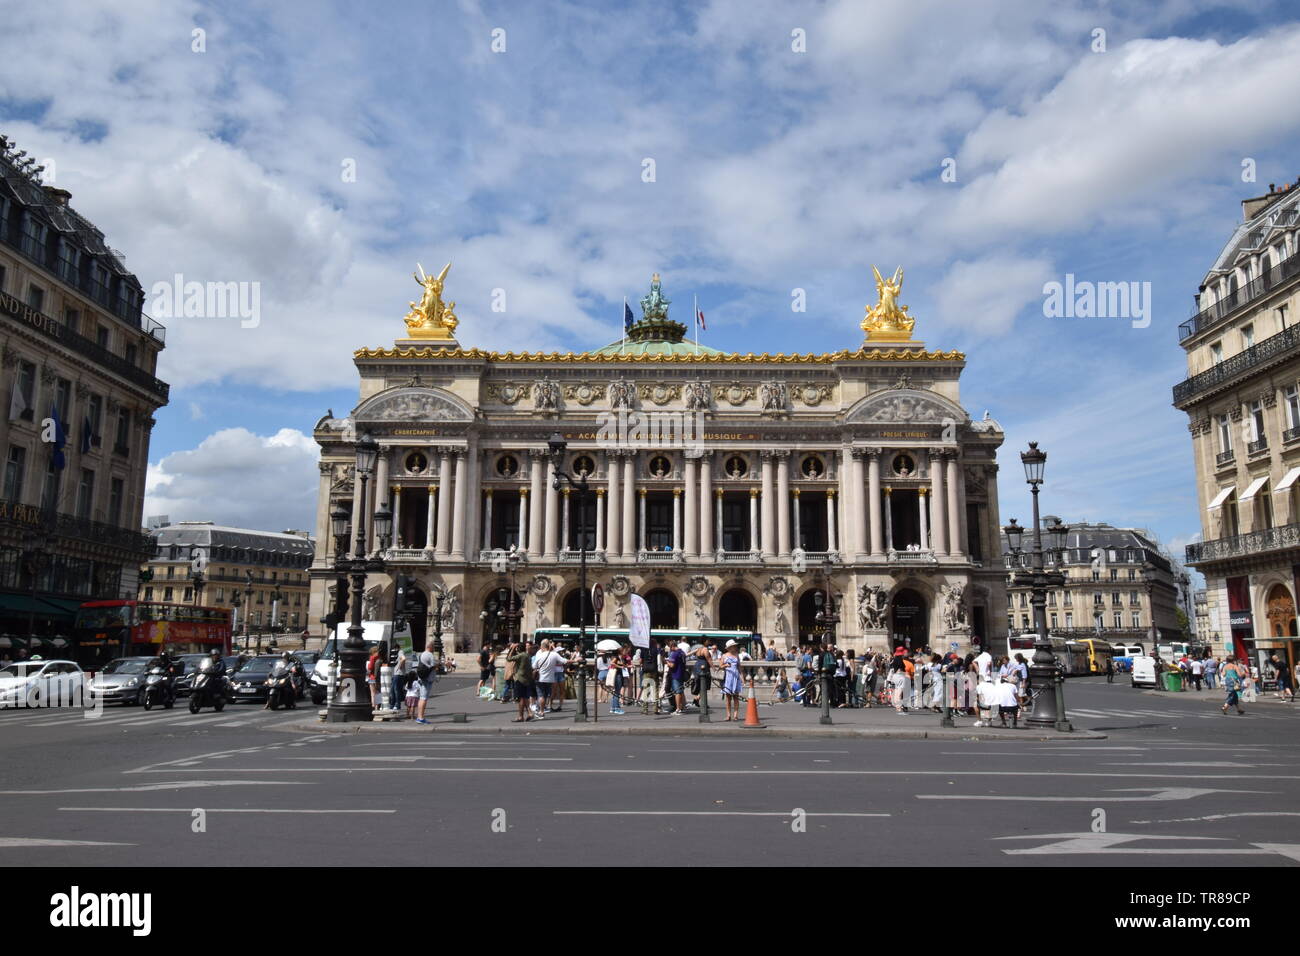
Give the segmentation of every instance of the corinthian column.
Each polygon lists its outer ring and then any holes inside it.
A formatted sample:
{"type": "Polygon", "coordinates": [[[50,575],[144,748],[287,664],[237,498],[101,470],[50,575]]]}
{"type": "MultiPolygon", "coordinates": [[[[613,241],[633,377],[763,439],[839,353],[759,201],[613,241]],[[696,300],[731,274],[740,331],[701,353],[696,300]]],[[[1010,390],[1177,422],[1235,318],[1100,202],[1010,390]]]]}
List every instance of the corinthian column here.
{"type": "Polygon", "coordinates": [[[697,458],[686,457],[684,461],[684,485],[682,490],[684,498],[685,554],[694,557],[699,551],[698,493],[696,480],[697,458]]]}
{"type": "Polygon", "coordinates": [[[854,554],[861,554],[867,550],[867,545],[865,532],[867,527],[866,521],[867,517],[864,505],[864,476],[862,454],[859,450],[851,453],[850,470],[850,490],[848,498],[841,503],[844,510],[844,523],[852,529],[846,547],[851,549],[854,554]]]}
{"type": "Polygon", "coordinates": [[[608,533],[606,547],[608,556],[621,554],[621,526],[620,461],[614,451],[607,452],[606,464],[608,475],[608,492],[606,504],[608,511],[607,529],[608,533]]]}
{"type": "Polygon", "coordinates": [[[595,551],[602,554],[606,549],[605,535],[605,488],[595,488],[596,514],[596,534],[595,551]]]}
{"type": "Polygon", "coordinates": [[[772,452],[765,451],[761,452],[761,494],[762,498],[761,545],[761,553],[764,558],[773,556],[775,540],[775,494],[773,484],[774,461],[772,452]]]}
{"type": "Polygon", "coordinates": [[[529,525],[527,539],[529,556],[540,557],[544,546],[543,532],[545,472],[545,460],[540,452],[531,450],[531,481],[529,525]]]}
{"type": "Polygon", "coordinates": [[[483,505],[484,517],[482,539],[481,547],[483,551],[491,550],[491,537],[493,502],[493,489],[489,488],[484,491],[484,500],[483,505]]]}
{"type": "Polygon", "coordinates": [[[713,510],[714,500],[711,478],[712,456],[706,453],[700,461],[700,554],[706,557],[712,557],[714,552],[713,536],[714,526],[713,510]]]}
{"type": "Polygon", "coordinates": [[[801,505],[801,491],[798,487],[792,490],[793,501],[790,504],[790,510],[792,514],[793,534],[791,545],[792,549],[802,549],[801,505]]]}
{"type": "Polygon", "coordinates": [[[526,485],[519,490],[518,539],[518,550],[522,556],[527,553],[531,542],[531,536],[529,532],[529,489],[526,485]]]}
{"type": "Polygon", "coordinates": [[[758,551],[760,543],[759,538],[759,527],[758,516],[759,494],[758,489],[750,488],[749,493],[749,547],[751,551],[758,551]]]}
{"type": "Polygon", "coordinates": [[[566,485],[562,490],[562,515],[560,551],[567,549],[571,540],[570,533],[570,493],[571,489],[566,485]]]}
{"type": "MultiPolygon", "coordinates": [[[[393,532],[392,547],[398,547],[397,543],[401,537],[401,486],[395,484],[390,486],[392,519],[393,525],[393,532]]],[[[410,542],[405,542],[405,546],[409,546],[410,542]]]]}
{"type": "Polygon", "coordinates": [[[681,552],[682,548],[682,497],[680,488],[673,488],[673,552],[681,552]]]}
{"type": "Polygon", "coordinates": [[[777,482],[776,504],[777,508],[777,529],[778,553],[782,556],[788,556],[791,550],[790,527],[791,497],[790,493],[788,461],[789,457],[788,451],[777,451],[776,456],[777,482]]]}
{"type": "Polygon", "coordinates": [[[435,544],[435,518],[437,506],[437,484],[428,484],[427,489],[428,505],[426,519],[426,535],[424,547],[425,551],[432,551],[435,544]]]}
{"type": "Polygon", "coordinates": [[[369,486],[368,501],[363,503],[367,532],[367,550],[373,552],[377,547],[374,514],[381,502],[386,501],[389,493],[388,480],[389,472],[388,449],[381,449],[377,460],[376,469],[369,486]]]}
{"type": "Polygon", "coordinates": [[[547,472],[544,488],[545,499],[544,512],[544,556],[548,558],[556,558],[559,528],[558,499],[558,491],[555,487],[553,476],[547,472]]]}
{"type": "Polygon", "coordinates": [[[827,489],[826,495],[827,499],[826,507],[827,511],[828,546],[829,551],[834,552],[838,551],[836,536],[836,498],[834,489],[827,489]]]}
{"type": "Polygon", "coordinates": [[[623,557],[634,558],[636,553],[636,524],[635,501],[637,453],[631,450],[624,460],[623,487],[623,524],[624,528],[623,545],[623,557]]]}
{"type": "Polygon", "coordinates": [[[894,551],[895,547],[892,535],[892,491],[891,487],[887,486],[883,489],[884,497],[883,501],[885,533],[884,537],[886,546],[888,551],[894,551]]]}
{"type": "Polygon", "coordinates": [[[639,533],[638,550],[644,552],[646,549],[647,540],[646,503],[647,489],[643,487],[639,489],[638,497],[639,499],[639,533]]]}
{"type": "Polygon", "coordinates": [[[947,500],[949,539],[949,553],[955,557],[961,557],[964,552],[965,541],[961,538],[962,516],[960,505],[959,469],[956,454],[949,456],[946,463],[947,477],[947,500]]]}
{"type": "Polygon", "coordinates": [[[880,449],[869,449],[868,453],[869,457],[868,474],[869,522],[871,555],[876,556],[881,555],[885,549],[885,538],[881,512],[882,508],[880,477],[880,449]]]}
{"type": "Polygon", "coordinates": [[[930,541],[927,526],[927,510],[926,505],[927,489],[923,486],[918,489],[918,512],[920,531],[920,548],[927,551],[930,547],[930,541]]]}
{"type": "Polygon", "coordinates": [[[453,506],[451,450],[447,448],[442,448],[440,458],[436,557],[446,558],[450,552],[451,523],[450,519],[453,506]]]}
{"type": "Polygon", "coordinates": [[[931,473],[930,497],[932,502],[933,550],[938,554],[948,554],[948,542],[945,517],[944,464],[942,454],[931,451],[929,462],[931,473]]]}
{"type": "Polygon", "coordinates": [[[464,449],[455,454],[455,489],[453,511],[453,520],[452,557],[463,561],[466,556],[466,548],[468,472],[467,453],[464,449]]]}

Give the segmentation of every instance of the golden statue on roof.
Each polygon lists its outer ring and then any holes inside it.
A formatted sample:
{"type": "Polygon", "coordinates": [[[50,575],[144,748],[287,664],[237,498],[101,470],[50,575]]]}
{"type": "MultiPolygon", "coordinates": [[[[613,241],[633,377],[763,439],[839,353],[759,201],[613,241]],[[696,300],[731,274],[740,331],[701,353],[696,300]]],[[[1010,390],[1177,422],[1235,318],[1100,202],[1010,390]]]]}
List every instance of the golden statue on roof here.
{"type": "Polygon", "coordinates": [[[404,318],[411,339],[452,341],[458,320],[454,313],[455,302],[443,302],[442,295],[445,279],[451,267],[449,262],[437,276],[426,275],[421,264],[417,263],[418,272],[413,273],[413,277],[422,287],[423,291],[419,303],[409,302],[410,310],[404,318]]]}
{"type": "Polygon", "coordinates": [[[867,341],[900,342],[910,341],[915,319],[907,313],[907,306],[900,306],[897,301],[900,294],[904,271],[900,265],[891,279],[885,280],[873,264],[878,301],[875,305],[868,305],[861,327],[867,334],[867,341]]]}

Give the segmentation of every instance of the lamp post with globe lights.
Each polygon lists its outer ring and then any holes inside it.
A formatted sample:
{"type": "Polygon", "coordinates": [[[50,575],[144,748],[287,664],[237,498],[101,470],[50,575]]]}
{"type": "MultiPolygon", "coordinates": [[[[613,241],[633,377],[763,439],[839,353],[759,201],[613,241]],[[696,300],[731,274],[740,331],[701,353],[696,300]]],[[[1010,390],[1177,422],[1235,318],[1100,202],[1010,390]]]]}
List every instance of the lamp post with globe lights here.
{"type": "MultiPolygon", "coordinates": [[[[1030,673],[1034,701],[1026,724],[1038,727],[1053,727],[1059,732],[1069,732],[1073,729],[1066,717],[1062,677],[1048,637],[1046,618],[1046,592],[1049,587],[1058,588],[1064,585],[1065,575],[1057,570],[1047,571],[1038,496],[1044,477],[1046,453],[1039,449],[1037,442],[1029,442],[1029,449],[1021,454],[1027,482],[1031,487],[1033,507],[1033,529],[1032,548],[1026,552],[1021,547],[1025,530],[1014,519],[1003,529],[1016,569],[1012,576],[1014,585],[1030,587],[1036,635],[1030,673]],[[1026,555],[1029,559],[1028,570],[1019,570],[1026,555]]],[[[1060,556],[1064,549],[1069,527],[1056,518],[1047,529],[1054,566],[1061,566],[1060,556]]]]}
{"type": "Polygon", "coordinates": [[[576,478],[562,469],[564,454],[568,444],[560,433],[556,432],[549,438],[548,445],[554,475],[553,488],[560,490],[562,478],[578,494],[579,593],[579,649],[580,661],[578,672],[577,709],[573,722],[587,722],[586,679],[586,625],[590,601],[587,583],[587,556],[586,502],[590,489],[586,471],[579,471],[576,478]]]}

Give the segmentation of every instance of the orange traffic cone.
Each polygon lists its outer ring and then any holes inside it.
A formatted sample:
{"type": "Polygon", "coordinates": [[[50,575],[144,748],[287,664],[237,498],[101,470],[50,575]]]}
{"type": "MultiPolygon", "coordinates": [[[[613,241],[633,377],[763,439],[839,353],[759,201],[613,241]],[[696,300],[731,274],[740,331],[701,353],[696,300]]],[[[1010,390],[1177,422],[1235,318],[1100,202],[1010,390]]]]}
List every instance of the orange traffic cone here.
{"type": "Polygon", "coordinates": [[[745,720],[742,726],[746,728],[761,728],[765,727],[759,721],[757,702],[755,691],[754,679],[752,675],[749,684],[749,690],[747,702],[747,711],[745,720]]]}

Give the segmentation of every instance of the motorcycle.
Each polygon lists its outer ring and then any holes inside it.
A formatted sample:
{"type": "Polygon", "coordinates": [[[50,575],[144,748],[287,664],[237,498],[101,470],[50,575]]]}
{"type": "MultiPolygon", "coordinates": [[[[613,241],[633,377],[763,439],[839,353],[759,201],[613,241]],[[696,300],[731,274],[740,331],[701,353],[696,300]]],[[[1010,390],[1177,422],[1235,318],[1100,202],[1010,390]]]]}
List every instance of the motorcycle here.
{"type": "Polygon", "coordinates": [[[275,710],[282,706],[295,709],[297,692],[294,669],[283,661],[276,661],[271,674],[266,682],[268,689],[268,704],[271,710],[275,710]]]}
{"type": "Polygon", "coordinates": [[[203,706],[211,706],[218,712],[222,711],[230,695],[229,681],[225,676],[215,674],[211,658],[205,658],[201,663],[195,676],[189,703],[189,709],[192,714],[197,714],[203,706]]]}
{"type": "Polygon", "coordinates": [[[148,670],[145,686],[141,692],[141,703],[145,711],[151,710],[154,705],[161,703],[164,709],[171,709],[175,702],[175,688],[172,676],[162,665],[155,665],[148,670]]]}

